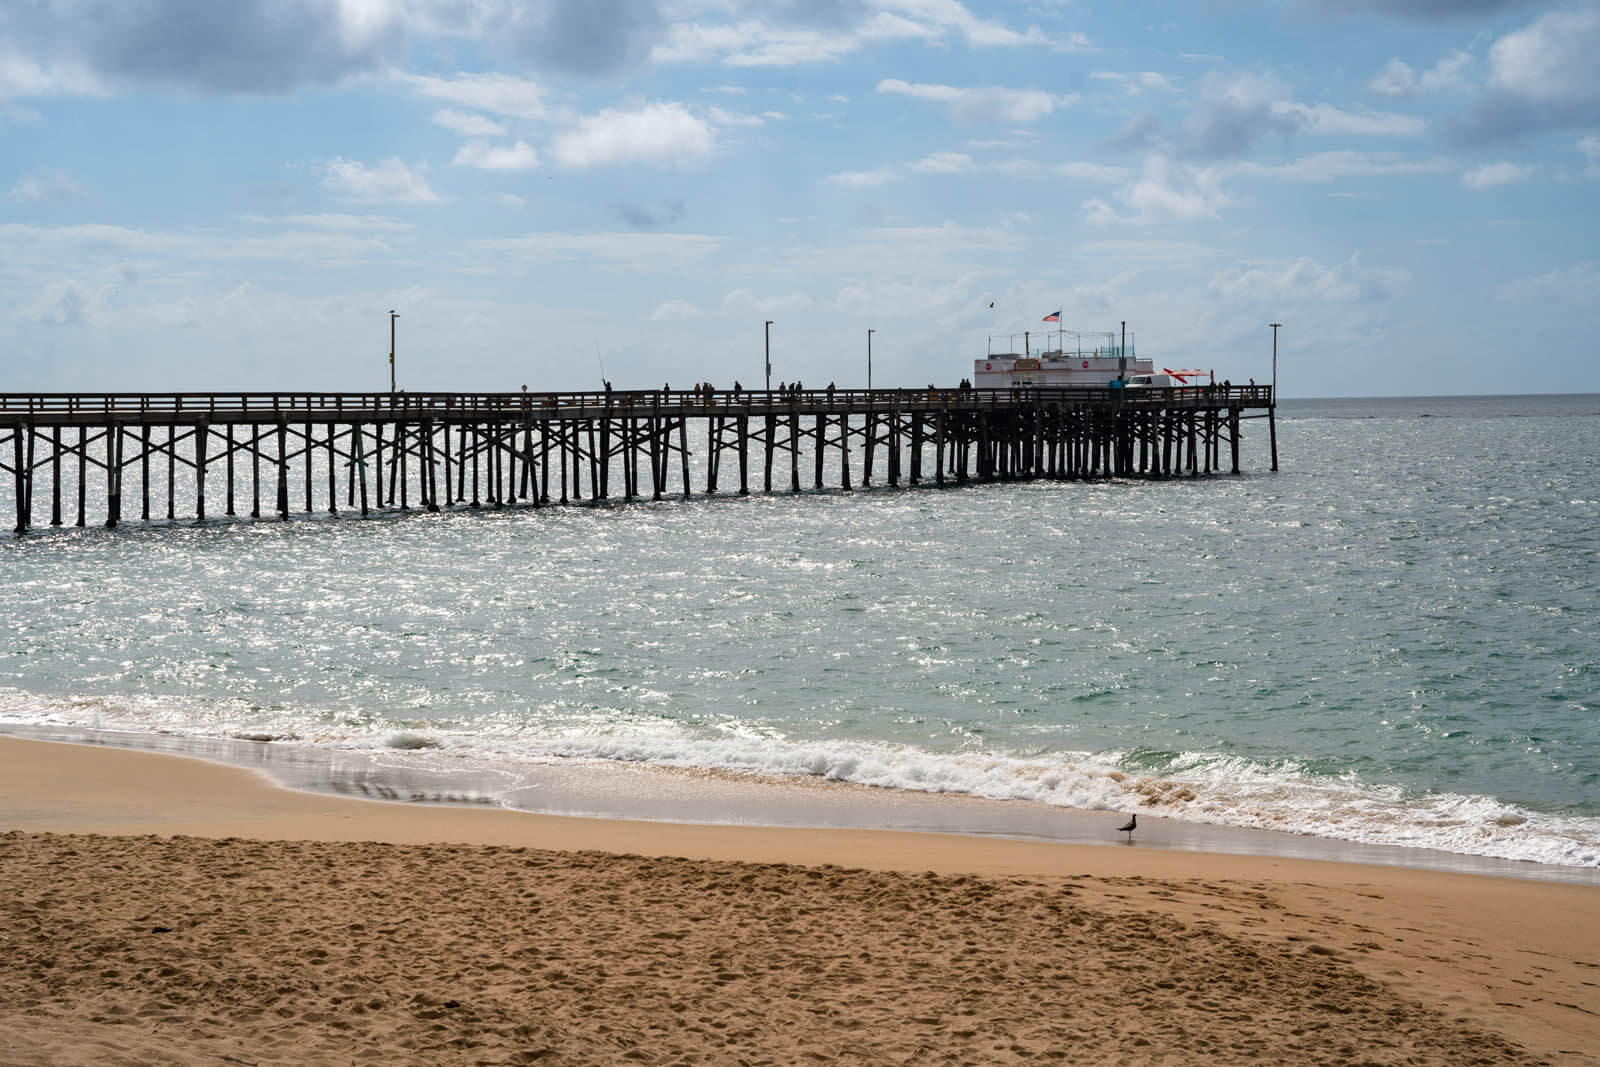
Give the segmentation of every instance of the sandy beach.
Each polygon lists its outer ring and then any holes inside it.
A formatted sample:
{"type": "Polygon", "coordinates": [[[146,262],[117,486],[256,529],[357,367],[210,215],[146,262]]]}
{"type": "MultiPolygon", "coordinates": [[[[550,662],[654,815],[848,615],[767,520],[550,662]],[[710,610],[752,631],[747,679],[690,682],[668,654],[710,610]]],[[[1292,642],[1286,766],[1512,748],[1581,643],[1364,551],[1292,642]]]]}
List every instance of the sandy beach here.
{"type": "Polygon", "coordinates": [[[701,826],[555,817],[440,805],[393,804],[285,790],[250,770],[164,755],[0,737],[0,1063],[567,1063],[1017,1062],[1043,1060],[1121,1063],[1600,1063],[1600,892],[1589,886],[1331,862],[887,831],[701,826]]]}

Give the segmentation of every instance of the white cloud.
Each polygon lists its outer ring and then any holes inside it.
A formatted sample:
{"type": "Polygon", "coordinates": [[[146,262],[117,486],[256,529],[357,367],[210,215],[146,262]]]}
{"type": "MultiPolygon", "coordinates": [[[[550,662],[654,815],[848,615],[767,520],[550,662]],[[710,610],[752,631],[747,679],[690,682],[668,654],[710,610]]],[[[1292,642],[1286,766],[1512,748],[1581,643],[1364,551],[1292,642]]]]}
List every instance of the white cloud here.
{"type": "Polygon", "coordinates": [[[497,254],[516,259],[591,259],[618,264],[677,269],[712,255],[721,249],[723,242],[720,237],[694,234],[618,232],[575,234],[545,232],[526,234],[518,237],[483,239],[468,243],[475,254],[497,254]]]}
{"type": "Polygon", "coordinates": [[[1588,3],[1541,16],[1522,30],[1507,34],[1493,43],[1488,52],[1488,87],[1465,114],[1450,124],[1453,137],[1468,144],[1489,144],[1501,141],[1521,141],[1544,130],[1574,130],[1584,133],[1594,132],[1600,109],[1600,65],[1594,58],[1600,54],[1600,4],[1588,3]]]}
{"type": "Polygon", "coordinates": [[[1446,159],[1410,160],[1388,153],[1375,154],[1348,150],[1315,153],[1284,164],[1264,164],[1251,161],[1243,161],[1224,168],[1228,174],[1303,182],[1325,182],[1348,176],[1400,175],[1444,172],[1455,169],[1455,164],[1446,159]]]}
{"type": "MultiPolygon", "coordinates": [[[[1284,99],[1284,89],[1275,79],[1261,74],[1211,71],[1200,80],[1200,100],[1182,122],[1178,142],[1184,155],[1204,159],[1222,159],[1243,156],[1262,138],[1272,134],[1286,137],[1299,129],[1302,121],[1298,116],[1278,112],[1276,102],[1284,99]]],[[[1118,135],[1132,144],[1151,143],[1159,132],[1159,124],[1150,116],[1139,116],[1118,135]]]]}
{"type": "Polygon", "coordinates": [[[1038,160],[1022,157],[1014,157],[1009,159],[996,162],[986,168],[1002,174],[1025,176],[1037,176],[1045,173],[1045,167],[1038,160]]]}
{"type": "Polygon", "coordinates": [[[371,168],[358,161],[337,157],[320,165],[323,172],[322,185],[350,200],[372,202],[435,203],[444,200],[430,188],[420,169],[414,169],[395,157],[383,160],[371,168]]]}
{"type": "Polygon", "coordinates": [[[60,204],[84,201],[91,198],[91,192],[65,172],[51,168],[40,167],[30,174],[20,177],[8,194],[10,200],[23,203],[55,203],[60,204]]]}
{"type": "Polygon", "coordinates": [[[399,233],[415,229],[412,224],[386,216],[374,215],[355,215],[335,213],[325,213],[313,215],[294,215],[284,216],[278,221],[295,226],[307,226],[335,231],[352,232],[362,231],[399,233]]]}
{"type": "Polygon", "coordinates": [[[1419,91],[1433,91],[1464,88],[1467,84],[1466,72],[1473,59],[1467,52],[1458,51],[1443,58],[1432,68],[1419,75],[1412,67],[1397,57],[1391,58],[1383,71],[1367,84],[1370,91],[1383,95],[1394,97],[1410,96],[1419,91]]]}
{"type": "Polygon", "coordinates": [[[27,249],[36,264],[54,263],[75,271],[81,264],[113,256],[119,261],[133,260],[145,264],[183,263],[211,265],[238,261],[300,265],[309,264],[323,267],[364,262],[377,255],[393,260],[395,248],[390,242],[391,228],[383,224],[362,226],[333,220],[361,218],[356,216],[292,216],[279,220],[297,228],[266,236],[230,237],[211,232],[149,231],[102,225],[51,227],[0,225],[0,254],[12,248],[27,249]]]}
{"type": "Polygon", "coordinates": [[[202,249],[196,254],[204,258],[223,260],[254,260],[266,263],[279,262],[310,263],[325,266],[336,263],[355,264],[369,261],[375,256],[393,257],[394,248],[385,235],[375,233],[290,231],[270,236],[219,241],[213,248],[202,249]]]}
{"type": "Polygon", "coordinates": [[[1139,95],[1147,91],[1171,92],[1176,90],[1176,86],[1164,75],[1158,72],[1148,71],[1129,73],[1113,71],[1096,71],[1088,75],[1093,79],[1110,82],[1118,86],[1128,95],[1139,95]]]}
{"type": "Polygon", "coordinates": [[[1219,186],[1219,172],[1213,168],[1199,168],[1156,155],[1147,158],[1137,178],[1114,195],[1131,213],[1120,213],[1106,201],[1096,198],[1084,202],[1085,220],[1094,225],[1124,224],[1145,225],[1163,221],[1189,221],[1220,218],[1220,209],[1230,202],[1219,186]]]}
{"type": "Polygon", "coordinates": [[[501,74],[459,74],[453,79],[401,74],[397,76],[423,96],[444,100],[494,114],[526,119],[544,119],[547,115],[543,90],[538,83],[501,74]]]}
{"type": "Polygon", "coordinates": [[[824,180],[829,183],[855,188],[863,188],[880,186],[896,180],[901,176],[893,168],[885,166],[868,171],[845,172],[829,175],[824,180]]]}
{"type": "Polygon", "coordinates": [[[562,166],[576,168],[633,163],[665,165],[688,165],[701,162],[714,151],[715,142],[710,126],[676,102],[652,104],[626,111],[608,109],[580,119],[574,127],[557,135],[551,145],[554,157],[562,166]]]}
{"type": "Polygon", "coordinates": [[[1583,174],[1587,177],[1600,177],[1600,137],[1591,136],[1584,137],[1578,141],[1577,148],[1586,156],[1587,164],[1583,174]]]}
{"type": "Polygon", "coordinates": [[[1286,307],[1298,302],[1309,302],[1318,304],[1380,301],[1388,298],[1394,290],[1410,280],[1410,275],[1404,270],[1366,267],[1356,254],[1345,262],[1328,268],[1308,257],[1292,259],[1259,259],[1242,261],[1213,276],[1207,285],[1208,291],[1231,303],[1255,307],[1286,307]]]}
{"type": "Polygon", "coordinates": [[[1420,89],[1429,90],[1459,89],[1467,86],[1466,70],[1472,62],[1472,57],[1466,52],[1458,51],[1442,59],[1432,68],[1421,76],[1418,83],[1420,89]]]}
{"type": "Polygon", "coordinates": [[[846,286],[838,291],[833,302],[838,309],[852,315],[869,315],[881,318],[899,318],[925,320],[975,303],[974,289],[977,284],[972,274],[968,273],[945,282],[932,284],[894,280],[883,280],[846,286]]]}
{"type": "MultiPolygon", "coordinates": [[[[1054,42],[1033,26],[1018,31],[998,22],[977,17],[956,0],[870,0],[856,20],[823,29],[777,24],[751,16],[730,22],[684,21],[670,26],[665,41],[654,46],[650,58],[657,63],[707,62],[718,60],[732,67],[787,66],[833,62],[873,44],[919,40],[937,47],[958,39],[975,48],[1049,46],[1058,50],[1082,49],[1088,44],[1080,33],[1054,42]]],[[[702,5],[702,14],[715,9],[718,5],[702,5]]],[[[749,11],[762,11],[760,5],[750,5],[749,11]]],[[[737,11],[739,5],[723,5],[737,11]]]]}
{"type": "Polygon", "coordinates": [[[834,285],[841,278],[904,277],[908,275],[950,277],[972,269],[973,263],[1006,263],[1026,255],[1028,236],[997,227],[966,227],[952,222],[934,226],[878,227],[852,236],[850,240],[824,244],[799,243],[785,248],[773,261],[783,263],[784,269],[834,285]]]}
{"type": "Polygon", "coordinates": [[[795,292],[776,296],[758,297],[749,288],[740,288],[727,293],[722,301],[721,310],[724,315],[742,315],[751,314],[763,316],[785,314],[806,310],[813,306],[813,299],[805,293],[795,292]]]}
{"type": "Polygon", "coordinates": [[[1295,118],[1303,128],[1316,133],[1373,136],[1408,136],[1422,133],[1426,126],[1422,121],[1413,117],[1384,112],[1353,114],[1325,104],[1309,105],[1293,102],[1277,102],[1271,108],[1275,114],[1295,118]]]}
{"type": "Polygon", "coordinates": [[[991,121],[1013,123],[1027,123],[1050,115],[1056,108],[1070,105],[1078,99],[1075,95],[1057,95],[1030,89],[1021,90],[993,87],[970,88],[933,84],[916,84],[897,79],[884,79],[877,84],[876,91],[880,93],[892,93],[948,105],[953,118],[962,122],[991,121]]]}
{"type": "Polygon", "coordinates": [[[759,127],[765,124],[766,118],[762,116],[730,112],[722,108],[713,106],[708,113],[708,119],[713,123],[720,126],[745,127],[759,127]]]}
{"type": "Polygon", "coordinates": [[[470,137],[487,137],[504,135],[507,131],[504,125],[479,114],[458,111],[451,109],[442,109],[431,115],[431,121],[460,135],[470,137]]]}
{"type": "Polygon", "coordinates": [[[0,100],[15,97],[44,97],[78,95],[102,95],[106,89],[85,65],[71,61],[45,66],[13,47],[0,49],[0,100]]]}
{"type": "Polygon", "coordinates": [[[1124,167],[1080,161],[1054,165],[1049,169],[1052,173],[1071,178],[1112,183],[1124,181],[1129,177],[1129,170],[1124,167]]]}
{"type": "Polygon", "coordinates": [[[938,151],[930,154],[917,162],[910,165],[910,169],[924,173],[940,173],[945,174],[970,172],[975,168],[972,158],[966,154],[946,151],[938,151]]]}
{"type": "MultiPolygon", "coordinates": [[[[949,151],[938,151],[908,165],[906,169],[916,173],[941,174],[988,172],[1024,177],[1039,177],[1051,175],[1077,179],[1112,183],[1126,181],[1131,173],[1126,167],[1078,161],[1049,165],[1030,158],[1018,157],[992,162],[979,162],[966,153],[949,151]]],[[[874,171],[831,176],[829,180],[835,183],[861,186],[882,184],[900,177],[894,168],[884,167],[874,171]]]]}
{"type": "Polygon", "coordinates": [[[1495,87],[1535,101],[1555,103],[1569,103],[1600,100],[1600,63],[1595,60],[1600,51],[1600,8],[1591,6],[1574,10],[1552,12],[1541,17],[1525,29],[1501,37],[1490,49],[1490,83],[1495,87]]]}
{"type": "Polygon", "coordinates": [[[1564,304],[1590,308],[1600,302],[1600,269],[1592,262],[1582,262],[1570,268],[1553,270],[1542,275],[1506,283],[1498,287],[1495,294],[1498,299],[1529,307],[1564,304]]]}
{"type": "Polygon", "coordinates": [[[698,307],[679,298],[659,304],[650,315],[651,321],[684,321],[703,318],[705,314],[698,307]]]}
{"type": "Polygon", "coordinates": [[[462,145],[453,158],[452,165],[473,167],[486,170],[515,171],[534,169],[539,166],[539,159],[534,149],[525,142],[520,140],[509,146],[497,146],[481,140],[474,140],[462,145]]]}
{"type": "Polygon", "coordinates": [[[1369,90],[1384,96],[1406,96],[1415,92],[1417,85],[1417,76],[1413,68],[1397,57],[1389,59],[1383,71],[1368,83],[1369,90]]]}
{"type": "Polygon", "coordinates": [[[904,21],[881,21],[853,29],[829,32],[772,26],[756,20],[746,20],[732,25],[708,25],[697,23],[679,23],[670,28],[666,41],[653,49],[651,58],[656,63],[708,62],[719,56],[726,65],[738,67],[783,67],[832,62],[859,50],[872,41],[899,37],[934,36],[934,31],[922,29],[904,21]]]}
{"type": "Polygon", "coordinates": [[[526,209],[528,201],[522,197],[508,192],[502,192],[496,196],[496,201],[504,206],[516,209],[526,209]]]}
{"type": "Polygon", "coordinates": [[[11,125],[19,126],[28,125],[36,125],[44,122],[41,114],[34,110],[0,98],[0,126],[11,125]]]}
{"type": "Polygon", "coordinates": [[[1020,135],[1002,138],[970,139],[964,143],[964,147],[977,150],[1000,149],[1019,149],[1031,146],[1039,143],[1039,139],[1033,135],[1020,135]]]}
{"type": "Polygon", "coordinates": [[[907,18],[919,23],[957,31],[970,45],[977,47],[1012,47],[1051,43],[1036,27],[1029,26],[1025,31],[1015,31],[999,23],[978,18],[955,0],[877,0],[878,6],[894,11],[907,18]]]}
{"type": "Polygon", "coordinates": [[[26,313],[28,318],[40,324],[50,326],[81,326],[92,325],[99,320],[104,309],[103,299],[74,280],[49,283],[45,286],[39,298],[26,313]]]}
{"type": "Polygon", "coordinates": [[[1528,180],[1534,176],[1538,168],[1531,165],[1521,165],[1503,161],[1498,163],[1483,164],[1463,174],[1460,182],[1469,189],[1483,190],[1502,185],[1528,180]]]}

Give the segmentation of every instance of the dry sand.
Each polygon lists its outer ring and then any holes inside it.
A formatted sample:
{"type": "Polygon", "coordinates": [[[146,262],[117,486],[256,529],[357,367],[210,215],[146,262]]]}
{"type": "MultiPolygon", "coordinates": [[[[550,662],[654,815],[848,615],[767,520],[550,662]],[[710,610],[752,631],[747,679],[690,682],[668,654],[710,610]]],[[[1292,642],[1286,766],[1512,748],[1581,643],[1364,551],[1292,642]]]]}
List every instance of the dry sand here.
{"type": "Polygon", "coordinates": [[[1600,1063],[1600,891],[1593,887],[1311,861],[869,831],[761,830],[559,818],[460,808],[376,803],[281,790],[252,772],[176,757],[0,738],[0,1063],[790,1063],[815,1061],[1004,1063],[1038,1059],[1117,1063],[1600,1063]]]}

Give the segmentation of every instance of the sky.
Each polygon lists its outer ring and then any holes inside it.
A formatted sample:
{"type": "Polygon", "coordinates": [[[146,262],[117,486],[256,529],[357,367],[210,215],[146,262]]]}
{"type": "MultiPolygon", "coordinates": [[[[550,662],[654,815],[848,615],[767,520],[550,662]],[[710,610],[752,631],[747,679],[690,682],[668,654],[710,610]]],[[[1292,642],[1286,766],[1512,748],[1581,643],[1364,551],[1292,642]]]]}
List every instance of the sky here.
{"type": "Polygon", "coordinates": [[[9,0],[0,5],[0,391],[387,391],[392,325],[398,388],[414,391],[686,387],[699,380],[760,387],[769,350],[773,381],[865,386],[869,336],[874,386],[955,384],[983,354],[1037,346],[1053,311],[1067,330],[1127,333],[1156,367],[1205,368],[1235,382],[1273,380],[1273,321],[1283,397],[1600,391],[1600,1],[1438,0],[1033,0],[604,0],[541,4],[491,0],[9,0]]]}

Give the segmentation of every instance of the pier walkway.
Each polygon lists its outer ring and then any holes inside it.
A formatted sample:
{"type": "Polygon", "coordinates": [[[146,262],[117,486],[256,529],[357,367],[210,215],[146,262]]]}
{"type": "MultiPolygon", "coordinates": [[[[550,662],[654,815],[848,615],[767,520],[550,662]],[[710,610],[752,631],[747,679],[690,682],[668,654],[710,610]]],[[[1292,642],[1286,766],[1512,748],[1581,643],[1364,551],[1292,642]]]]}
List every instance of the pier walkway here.
{"type": "Polygon", "coordinates": [[[890,486],[1028,478],[1171,477],[1219,472],[1226,443],[1229,472],[1239,473],[1242,420],[1268,419],[1272,470],[1277,470],[1274,396],[1267,385],[1173,388],[902,389],[773,391],[667,390],[541,393],[346,393],[0,394],[0,501],[9,489],[18,534],[43,520],[48,493],[48,524],[85,526],[92,498],[104,500],[104,525],[121,523],[132,487],[140,520],[177,519],[181,497],[184,515],[202,522],[219,502],[225,515],[261,518],[264,493],[271,513],[354,510],[497,506],[647,498],[735,491],[723,464],[737,464],[737,494],[761,490],[869,486],[877,479],[890,486]]]}

